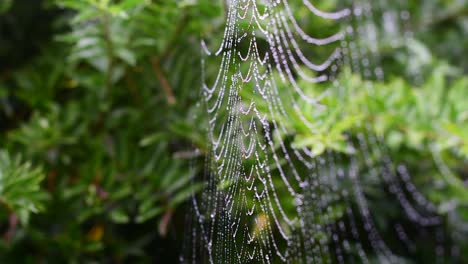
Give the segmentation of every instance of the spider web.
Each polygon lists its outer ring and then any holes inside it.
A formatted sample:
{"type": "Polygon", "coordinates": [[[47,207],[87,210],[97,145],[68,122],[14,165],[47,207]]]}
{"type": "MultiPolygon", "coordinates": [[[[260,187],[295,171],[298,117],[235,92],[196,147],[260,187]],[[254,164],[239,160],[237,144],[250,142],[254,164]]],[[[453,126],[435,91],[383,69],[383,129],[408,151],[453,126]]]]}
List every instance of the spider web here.
{"type": "MultiPolygon", "coordinates": [[[[383,81],[385,76],[375,43],[381,38],[389,38],[393,45],[407,41],[412,35],[407,26],[410,15],[406,10],[390,10],[384,1],[354,1],[343,5],[343,9],[332,12],[321,11],[311,0],[296,1],[278,0],[227,0],[228,7],[224,34],[219,44],[214,40],[202,41],[203,61],[203,103],[208,117],[207,132],[211,146],[205,162],[204,181],[207,185],[201,194],[193,196],[188,219],[184,253],[181,258],[182,263],[375,263],[403,263],[398,253],[416,251],[412,235],[405,229],[409,226],[434,242],[434,260],[441,262],[451,254],[444,244],[445,237],[434,205],[417,190],[404,164],[396,164],[389,155],[382,138],[375,134],[369,122],[354,121],[364,129],[354,137],[345,133],[338,135],[347,139],[345,145],[330,149],[317,138],[313,148],[294,140],[293,136],[298,130],[305,134],[320,135],[318,123],[330,122],[330,128],[347,125],[338,120],[322,120],[331,100],[337,104],[348,102],[350,92],[345,79],[339,77],[348,71],[373,81],[383,81]],[[391,213],[373,212],[366,190],[373,187],[379,188],[381,181],[385,187],[385,193],[397,204],[390,210],[403,210],[406,223],[392,222],[391,233],[383,233],[378,224],[379,217],[391,217],[391,213]],[[326,19],[330,34],[325,36],[312,36],[301,25],[326,19]],[[391,248],[386,241],[400,241],[401,249],[391,248]],[[298,13],[308,13],[298,20],[298,13]],[[206,65],[220,65],[215,70],[206,65]]],[[[373,82],[363,82],[365,90],[370,94],[374,92],[373,82]]],[[[362,113],[370,109],[361,108],[362,113]]]]}

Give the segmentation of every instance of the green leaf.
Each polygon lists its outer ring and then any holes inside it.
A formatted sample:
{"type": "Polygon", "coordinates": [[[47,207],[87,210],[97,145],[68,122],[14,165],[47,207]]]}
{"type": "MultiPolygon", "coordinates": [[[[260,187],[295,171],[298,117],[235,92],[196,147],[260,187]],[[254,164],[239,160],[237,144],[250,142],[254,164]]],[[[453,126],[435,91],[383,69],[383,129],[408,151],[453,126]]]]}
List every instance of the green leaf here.
{"type": "Polygon", "coordinates": [[[163,212],[163,209],[160,207],[156,207],[138,215],[136,218],[136,223],[143,223],[150,219],[155,217],[163,212]]]}
{"type": "Polygon", "coordinates": [[[148,3],[148,1],[146,0],[123,0],[122,2],[118,4],[119,8],[123,10],[127,10],[135,8],[140,5],[143,5],[148,3]]]}
{"type": "Polygon", "coordinates": [[[170,201],[170,207],[173,208],[177,207],[179,204],[185,201],[194,194],[203,189],[204,185],[203,183],[195,183],[197,184],[193,184],[186,188],[178,192],[170,201]]]}
{"type": "Polygon", "coordinates": [[[124,48],[120,48],[116,50],[116,55],[130,66],[135,66],[136,64],[136,58],[134,54],[131,50],[124,48]]]}
{"type": "Polygon", "coordinates": [[[119,224],[124,224],[129,222],[129,218],[125,211],[122,209],[114,209],[113,211],[112,209],[110,216],[112,221],[119,224]]]}

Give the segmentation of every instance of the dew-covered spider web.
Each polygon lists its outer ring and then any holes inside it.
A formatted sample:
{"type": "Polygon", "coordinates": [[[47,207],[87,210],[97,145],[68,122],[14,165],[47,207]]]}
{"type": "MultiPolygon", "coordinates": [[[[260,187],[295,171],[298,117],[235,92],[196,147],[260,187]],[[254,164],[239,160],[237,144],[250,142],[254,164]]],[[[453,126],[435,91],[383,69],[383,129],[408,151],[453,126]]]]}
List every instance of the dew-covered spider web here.
{"type": "Polygon", "coordinates": [[[343,1],[340,10],[326,12],[327,0],[231,0],[226,2],[227,8],[224,35],[218,39],[204,39],[201,44],[203,55],[203,72],[202,103],[208,117],[207,130],[210,144],[206,159],[204,177],[205,189],[192,197],[183,254],[180,259],[184,263],[404,263],[400,255],[418,255],[413,237],[423,238],[425,246],[433,249],[431,259],[433,263],[443,263],[457,258],[457,248],[449,245],[451,234],[444,233],[435,207],[415,186],[406,166],[392,160],[382,138],[369,120],[361,120],[358,114],[373,111],[356,102],[348,102],[353,88],[370,95],[375,91],[374,83],[384,80],[385,74],[377,45],[383,38],[391,45],[399,45],[411,39],[412,33],[409,29],[410,14],[405,8],[405,1],[399,0],[399,10],[389,8],[385,0],[365,0],[343,1]],[[338,110],[343,104],[356,105],[355,113],[343,113],[338,110]],[[380,199],[368,199],[374,193],[385,196],[379,198],[393,203],[380,205],[372,203],[380,199]],[[352,125],[361,127],[358,133],[347,133],[352,125]],[[320,35],[314,34],[314,23],[321,26],[320,35]],[[405,221],[395,217],[396,212],[403,212],[405,221]],[[376,188],[385,188],[379,192],[372,191],[376,188]]]}

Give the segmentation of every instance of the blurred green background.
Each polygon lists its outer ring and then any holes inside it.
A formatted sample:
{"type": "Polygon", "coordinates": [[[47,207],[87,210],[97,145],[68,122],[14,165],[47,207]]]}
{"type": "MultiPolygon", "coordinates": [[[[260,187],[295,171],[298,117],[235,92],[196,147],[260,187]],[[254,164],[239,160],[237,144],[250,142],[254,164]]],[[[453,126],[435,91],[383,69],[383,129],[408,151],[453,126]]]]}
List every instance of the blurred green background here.
{"type": "MultiPolygon", "coordinates": [[[[224,26],[225,5],[221,1],[201,0],[176,1],[172,0],[0,0],[0,235],[0,263],[176,263],[183,240],[188,198],[204,186],[197,179],[205,166],[204,155],[208,150],[204,109],[200,107],[201,67],[200,37],[221,39],[224,26]]],[[[329,107],[338,109],[344,115],[336,116],[334,110],[324,117],[334,123],[344,118],[372,120],[376,134],[384,136],[386,147],[392,158],[407,165],[417,186],[437,207],[444,220],[443,232],[450,235],[447,247],[458,251],[460,264],[468,262],[468,3],[464,0],[409,0],[410,21],[405,26],[415,35],[400,45],[389,45],[387,39],[380,39],[376,46],[386,74],[385,82],[375,82],[376,93],[371,96],[358,89],[366,80],[345,70],[338,77],[349,86],[347,103],[327,101],[329,107]],[[433,160],[436,154],[448,167],[450,173],[442,173],[433,160]],[[363,107],[376,110],[364,115],[358,111],[363,107]]],[[[319,135],[309,135],[289,120],[294,145],[316,147],[321,142],[317,155],[326,150],[347,154],[341,133],[358,134],[361,128],[351,121],[336,127],[323,127],[319,135]]],[[[392,208],[391,201],[385,198],[383,183],[374,183],[368,190],[371,205],[384,234],[387,220],[404,219],[404,215],[397,210],[388,218],[381,208],[392,208]]],[[[416,237],[417,252],[397,252],[411,261],[430,263],[433,249],[416,237]]],[[[325,35],[327,28],[315,21],[302,20],[307,32],[325,35]]],[[[340,1],[324,1],[318,6],[333,11],[340,1]]],[[[215,70],[218,64],[206,66],[215,70]]],[[[298,8],[297,16],[305,15],[298,8]]]]}

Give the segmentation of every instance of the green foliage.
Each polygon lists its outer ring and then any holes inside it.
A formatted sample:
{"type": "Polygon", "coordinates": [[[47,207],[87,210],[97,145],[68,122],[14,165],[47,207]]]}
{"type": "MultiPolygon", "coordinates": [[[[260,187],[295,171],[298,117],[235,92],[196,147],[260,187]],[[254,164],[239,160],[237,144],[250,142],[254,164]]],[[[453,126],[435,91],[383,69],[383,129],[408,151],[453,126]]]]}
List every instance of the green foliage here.
{"type": "Polygon", "coordinates": [[[0,14],[7,12],[11,6],[13,2],[12,0],[5,0],[0,3],[0,14]]]}
{"type": "MultiPolygon", "coordinates": [[[[350,148],[336,148],[347,143],[345,133],[358,129],[362,121],[372,124],[375,133],[387,139],[387,146],[397,149],[404,146],[421,151],[428,150],[432,146],[437,146],[438,151],[452,149],[458,153],[461,158],[467,158],[466,152],[466,138],[463,132],[466,128],[468,105],[468,93],[466,89],[468,80],[465,76],[453,76],[454,69],[444,65],[435,68],[431,74],[431,78],[420,87],[414,87],[400,78],[396,78],[384,83],[375,83],[363,80],[358,76],[346,71],[341,75],[340,80],[347,88],[344,95],[341,88],[332,88],[322,102],[326,109],[315,108],[310,114],[311,119],[326,120],[315,127],[318,133],[311,135],[305,130],[296,131],[295,146],[299,148],[305,146],[314,148],[319,155],[326,147],[339,151],[345,151],[350,148]]],[[[316,90],[321,88],[312,87],[316,90]]]]}
{"type": "MultiPolygon", "coordinates": [[[[200,75],[198,41],[192,34],[204,30],[202,19],[192,19],[201,13],[207,21],[217,14],[209,3],[134,1],[65,1],[44,2],[41,10],[53,11],[57,14],[53,22],[57,28],[38,56],[32,58],[23,66],[12,69],[1,80],[1,112],[7,126],[1,130],[0,142],[12,153],[21,153],[23,157],[42,165],[47,176],[46,184],[41,184],[40,194],[49,193],[51,198],[45,211],[34,218],[27,232],[17,231],[10,247],[0,248],[2,259],[7,262],[18,257],[16,250],[30,243],[43,255],[60,263],[71,261],[126,261],[133,258],[148,262],[177,254],[175,249],[154,255],[143,252],[148,248],[151,253],[155,244],[164,243],[178,247],[167,235],[174,222],[179,224],[182,206],[191,195],[203,187],[202,183],[193,182],[203,165],[199,163],[188,165],[200,155],[189,147],[192,143],[206,150],[203,122],[198,121],[203,109],[195,104],[199,100],[193,84],[200,83],[200,75]]],[[[30,212],[38,213],[43,207],[39,194],[31,193],[31,199],[19,199],[25,194],[15,189],[8,195],[8,201],[25,223],[30,212]]],[[[7,168],[26,173],[25,168],[14,162],[7,168]]],[[[183,236],[184,229],[182,221],[175,234],[178,238],[183,236]]],[[[17,1],[17,8],[29,5],[28,1],[17,1]]],[[[32,170],[25,177],[44,175],[32,170]]],[[[34,177],[31,181],[39,188],[39,181],[34,177]]]]}
{"type": "Polygon", "coordinates": [[[31,213],[37,213],[44,210],[44,202],[48,195],[40,188],[40,184],[45,177],[43,171],[39,168],[34,168],[31,163],[22,161],[19,157],[11,157],[6,151],[0,151],[0,203],[2,206],[2,215],[9,214],[15,214],[21,222],[22,224],[26,225],[30,217],[31,213]]]}
{"type": "MultiPolygon", "coordinates": [[[[16,215],[23,223],[0,248],[0,263],[79,263],[83,262],[134,263],[175,262],[184,232],[185,205],[189,196],[203,189],[202,175],[209,144],[206,135],[205,111],[200,103],[201,72],[199,38],[203,36],[216,44],[223,32],[223,1],[197,0],[172,1],[124,0],[90,0],[4,1],[0,2],[0,53],[2,60],[0,71],[0,145],[0,201],[4,208],[0,219],[6,223],[11,215],[16,215]],[[16,34],[5,33],[5,28],[12,28],[16,34]]],[[[459,55],[467,53],[466,1],[433,1],[410,1],[409,10],[413,17],[408,27],[415,32],[414,38],[391,46],[389,39],[381,39],[376,45],[387,75],[384,82],[366,79],[344,68],[336,78],[349,89],[299,83],[313,96],[324,95],[321,109],[309,104],[297,105],[315,127],[317,133],[311,134],[291,104],[284,107],[291,120],[280,120],[289,132],[283,137],[295,147],[312,147],[315,156],[330,151],[343,155],[356,155],[350,143],[365,130],[363,124],[369,124],[375,134],[382,136],[392,158],[409,166],[416,184],[436,203],[441,214],[451,219],[444,228],[454,233],[465,235],[463,222],[467,219],[468,193],[466,186],[468,153],[467,64],[459,55]],[[442,168],[432,161],[441,159],[447,167],[442,168]]],[[[385,216],[391,210],[395,219],[404,217],[384,198],[383,185],[364,173],[363,178],[373,209],[385,216]]],[[[335,25],[308,15],[292,1],[291,7],[307,31],[324,37],[335,31],[335,25]]],[[[330,219],[317,219],[322,223],[343,217],[343,204],[333,194],[324,193],[330,201],[335,201],[330,219]]],[[[303,51],[318,61],[327,57],[332,46],[303,51]]],[[[340,1],[321,1],[320,9],[333,11],[340,1]]],[[[207,73],[217,72],[218,61],[206,64],[207,73]]],[[[280,198],[287,192],[279,179],[277,183],[280,198]]],[[[243,89],[242,96],[253,98],[252,89],[243,89]]],[[[289,214],[295,202],[284,199],[289,214]]],[[[287,87],[279,87],[281,96],[289,96],[287,87]]],[[[258,104],[261,111],[268,113],[267,105],[258,104]]],[[[232,182],[220,182],[220,189],[226,188],[232,182]]],[[[468,246],[463,242],[460,251],[467,252],[468,246]]],[[[259,40],[259,47],[264,49],[264,40],[259,40]]]]}

